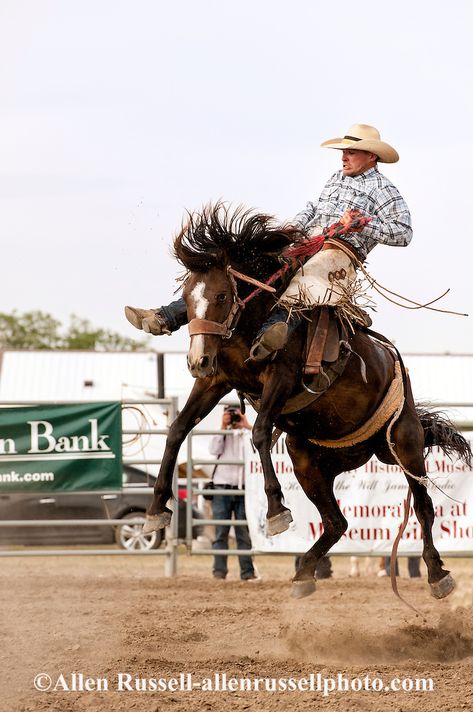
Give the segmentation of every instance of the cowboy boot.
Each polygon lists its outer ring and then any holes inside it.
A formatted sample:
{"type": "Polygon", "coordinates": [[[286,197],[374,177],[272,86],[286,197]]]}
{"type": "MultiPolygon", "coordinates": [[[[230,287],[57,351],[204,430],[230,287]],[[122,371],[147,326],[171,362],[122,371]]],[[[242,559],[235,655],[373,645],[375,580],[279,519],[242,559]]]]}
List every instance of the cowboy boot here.
{"type": "Polygon", "coordinates": [[[268,359],[279,350],[285,347],[289,337],[300,323],[301,319],[298,315],[294,314],[288,319],[288,311],[282,308],[274,310],[257,335],[255,340],[250,350],[250,360],[258,362],[264,361],[268,359]]]}
{"type": "Polygon", "coordinates": [[[156,335],[167,334],[172,334],[165,320],[161,315],[158,309],[143,309],[126,306],[125,309],[125,315],[128,321],[136,328],[150,334],[156,335]]]}
{"type": "Polygon", "coordinates": [[[177,330],[182,326],[187,323],[187,308],[184,299],[181,298],[167,305],[154,309],[146,309],[134,308],[129,306],[125,307],[125,315],[127,319],[134,327],[138,329],[154,335],[169,334],[177,330]]]}

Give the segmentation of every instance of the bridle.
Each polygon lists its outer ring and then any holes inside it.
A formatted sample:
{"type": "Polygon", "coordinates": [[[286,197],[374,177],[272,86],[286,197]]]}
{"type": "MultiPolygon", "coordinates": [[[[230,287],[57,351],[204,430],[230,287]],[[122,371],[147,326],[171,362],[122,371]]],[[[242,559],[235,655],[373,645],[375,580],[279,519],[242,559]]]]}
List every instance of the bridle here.
{"type": "Polygon", "coordinates": [[[211,320],[195,318],[190,321],[188,325],[189,333],[191,337],[195,335],[215,335],[227,339],[231,338],[236,327],[242,312],[248,302],[262,290],[274,293],[276,289],[253,278],[239,272],[229,265],[226,269],[232,292],[232,304],[229,312],[224,322],[216,322],[211,320]],[[258,287],[249,295],[243,301],[239,298],[236,278],[258,287]]]}

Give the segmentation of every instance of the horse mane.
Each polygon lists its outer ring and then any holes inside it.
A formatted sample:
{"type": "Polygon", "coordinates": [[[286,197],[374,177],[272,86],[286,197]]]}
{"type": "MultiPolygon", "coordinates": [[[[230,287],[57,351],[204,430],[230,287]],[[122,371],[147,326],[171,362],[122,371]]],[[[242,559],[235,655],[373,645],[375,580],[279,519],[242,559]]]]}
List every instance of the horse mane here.
{"type": "Polygon", "coordinates": [[[245,268],[246,272],[261,280],[279,268],[278,258],[285,248],[305,234],[295,226],[278,224],[274,217],[240,207],[233,209],[220,201],[214,205],[205,206],[200,212],[188,213],[187,219],[174,241],[174,256],[190,272],[206,272],[213,268],[224,268],[230,264],[238,268],[245,268]]]}

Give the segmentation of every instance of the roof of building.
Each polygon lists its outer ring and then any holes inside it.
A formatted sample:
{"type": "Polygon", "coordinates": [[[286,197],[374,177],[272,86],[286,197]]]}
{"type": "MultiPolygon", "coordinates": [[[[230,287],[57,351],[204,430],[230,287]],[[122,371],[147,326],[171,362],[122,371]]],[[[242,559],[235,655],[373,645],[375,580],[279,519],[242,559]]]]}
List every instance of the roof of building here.
{"type": "Polygon", "coordinates": [[[130,397],[130,391],[142,391],[143,395],[147,392],[157,394],[157,355],[153,352],[102,352],[80,351],[6,351],[2,354],[0,374],[0,401],[63,400],[91,401],[118,400],[130,397]]]}
{"type": "MultiPolygon", "coordinates": [[[[156,395],[158,386],[158,355],[154,352],[31,351],[5,351],[2,355],[0,367],[0,401],[15,401],[30,402],[40,400],[54,401],[61,400],[118,400],[156,395]]],[[[447,408],[454,418],[473,418],[473,354],[418,354],[408,353],[403,356],[410,375],[415,400],[439,404],[471,403],[471,407],[461,406],[447,408]]],[[[183,406],[194,382],[187,369],[185,353],[181,352],[164,353],[165,396],[178,396],[179,408],[183,406]]]]}

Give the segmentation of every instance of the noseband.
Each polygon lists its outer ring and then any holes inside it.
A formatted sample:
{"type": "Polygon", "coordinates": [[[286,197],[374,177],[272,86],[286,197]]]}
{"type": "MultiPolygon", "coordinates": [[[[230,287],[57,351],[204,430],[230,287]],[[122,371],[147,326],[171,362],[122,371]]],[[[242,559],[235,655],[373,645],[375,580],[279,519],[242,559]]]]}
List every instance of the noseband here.
{"type": "Polygon", "coordinates": [[[245,275],[235,270],[229,265],[226,270],[231,286],[233,299],[231,308],[224,322],[220,323],[211,320],[194,318],[189,322],[188,327],[190,336],[199,335],[215,335],[227,339],[231,338],[235,329],[242,311],[245,307],[246,303],[261,290],[267,291],[273,293],[277,290],[274,288],[255,279],[245,275]],[[245,300],[241,300],[238,295],[237,283],[235,278],[240,279],[256,286],[258,289],[251,293],[245,300]]]}

